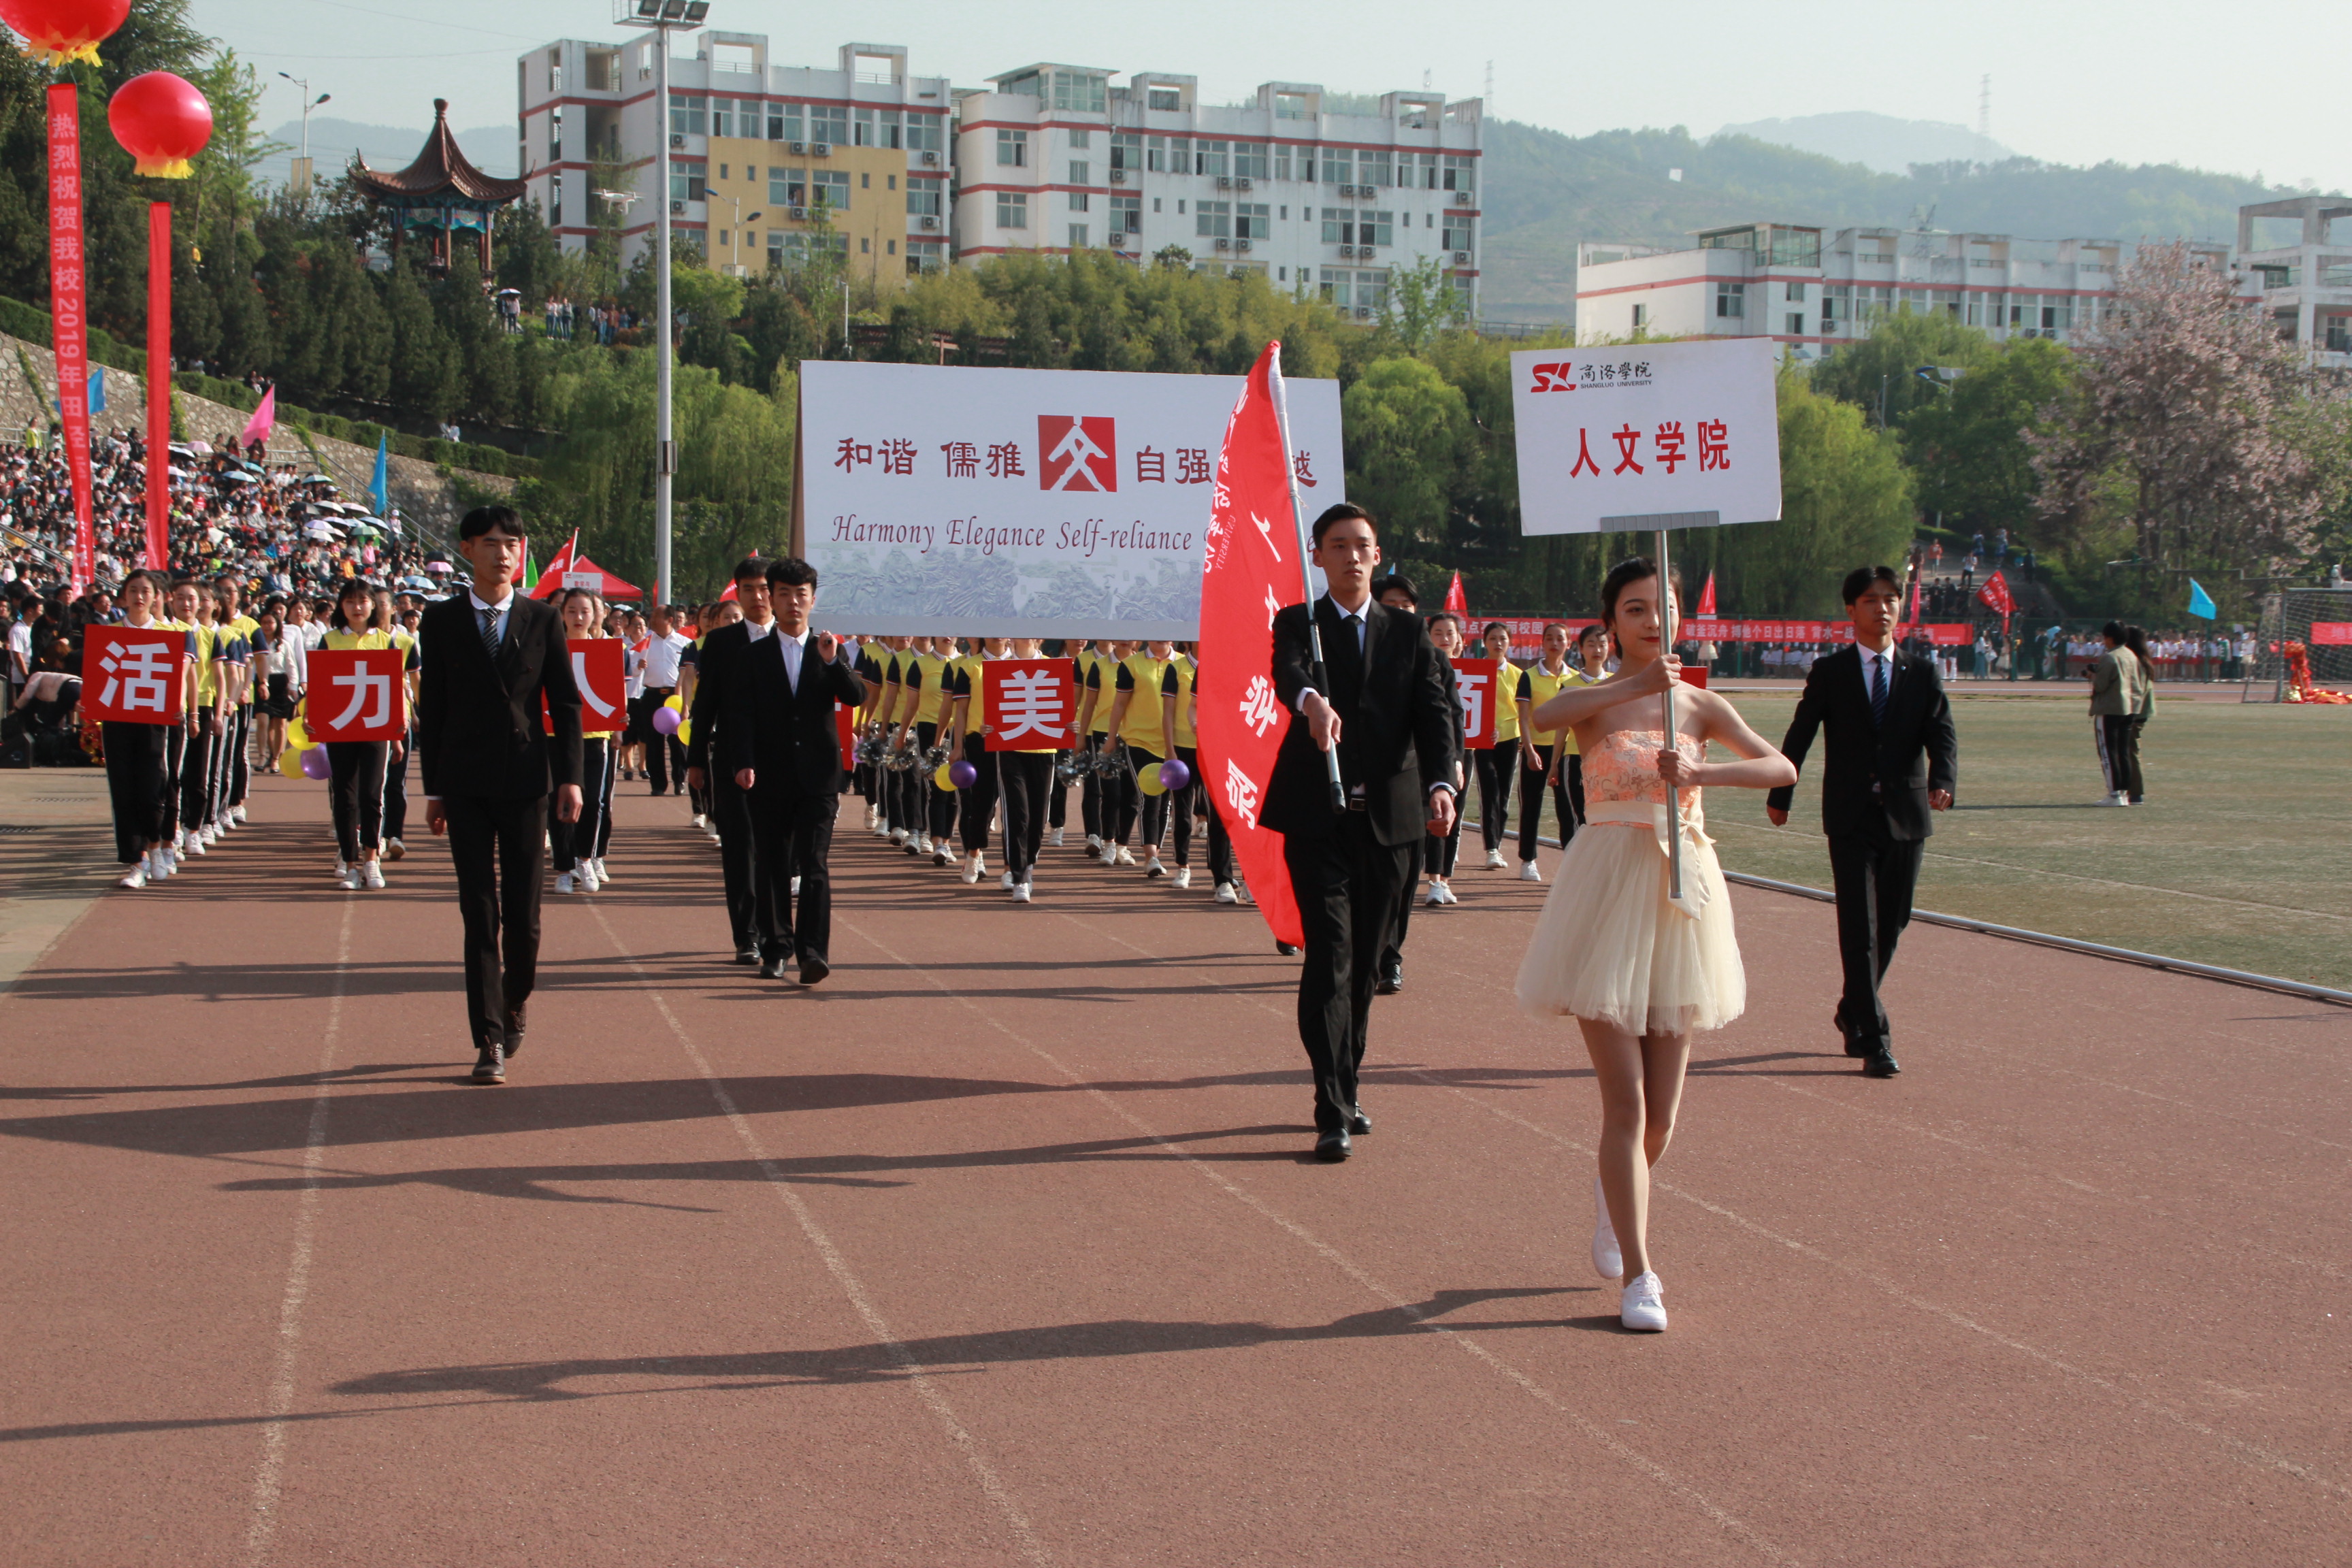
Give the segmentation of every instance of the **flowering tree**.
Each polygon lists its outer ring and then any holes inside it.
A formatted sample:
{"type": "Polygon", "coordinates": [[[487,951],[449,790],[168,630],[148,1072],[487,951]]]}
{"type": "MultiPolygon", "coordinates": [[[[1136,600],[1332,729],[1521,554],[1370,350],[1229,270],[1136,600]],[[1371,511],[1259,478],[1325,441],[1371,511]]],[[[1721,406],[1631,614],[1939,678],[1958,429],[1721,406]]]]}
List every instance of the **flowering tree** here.
{"type": "Polygon", "coordinates": [[[2313,369],[2295,344],[2280,340],[2273,321],[2237,296],[2229,274],[2196,262],[2185,243],[2145,248],[2118,279],[2116,309],[2077,340],[2078,373],[2070,394],[2044,412],[2044,431],[2026,433],[2042,482],[2037,507],[2069,531],[2085,535],[2109,524],[2127,525],[2137,560],[2160,572],[2264,570],[2308,556],[2318,526],[2344,498],[2348,476],[2347,405],[2339,385],[2313,369]]]}

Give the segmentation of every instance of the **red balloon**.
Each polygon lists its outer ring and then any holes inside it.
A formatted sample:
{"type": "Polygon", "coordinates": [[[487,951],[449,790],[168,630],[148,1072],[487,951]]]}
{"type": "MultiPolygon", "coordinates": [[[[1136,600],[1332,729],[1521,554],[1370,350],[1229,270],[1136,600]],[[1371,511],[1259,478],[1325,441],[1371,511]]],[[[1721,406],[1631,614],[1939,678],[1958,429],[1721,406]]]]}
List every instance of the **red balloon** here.
{"type": "Polygon", "coordinates": [[[0,20],[26,39],[24,52],[54,66],[76,58],[98,65],[97,44],[120,28],[128,16],[131,0],[0,0],[0,20]]]}
{"type": "Polygon", "coordinates": [[[135,157],[137,174],[167,178],[186,178],[193,173],[190,160],[206,145],[212,133],[213,119],[208,102],[193,84],[169,71],[145,72],[125,83],[112,97],[108,109],[109,122],[118,142],[135,157]]]}

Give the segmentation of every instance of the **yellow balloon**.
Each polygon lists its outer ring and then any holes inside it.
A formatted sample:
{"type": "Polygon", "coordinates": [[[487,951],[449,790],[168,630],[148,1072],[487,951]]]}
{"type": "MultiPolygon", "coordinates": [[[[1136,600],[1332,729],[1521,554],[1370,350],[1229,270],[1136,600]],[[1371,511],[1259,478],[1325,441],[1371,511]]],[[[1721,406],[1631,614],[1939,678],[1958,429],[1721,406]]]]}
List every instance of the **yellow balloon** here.
{"type": "Polygon", "coordinates": [[[691,744],[691,720],[687,720],[680,723],[676,732],[676,737],[681,745],[691,744]]]}
{"type": "Polygon", "coordinates": [[[1166,787],[1162,780],[1159,764],[1153,764],[1140,769],[1138,775],[1138,782],[1143,794],[1155,796],[1164,794],[1166,787]]]}
{"type": "Polygon", "coordinates": [[[666,699],[663,706],[680,712],[684,711],[683,700],[679,695],[674,693],[666,699]]]}
{"type": "Polygon", "coordinates": [[[282,753],[276,767],[282,776],[289,778],[300,778],[304,776],[301,762],[302,748],[290,746],[282,753]]]}
{"type": "Polygon", "coordinates": [[[954,765],[950,763],[942,764],[936,770],[933,778],[936,787],[943,792],[953,793],[955,788],[950,776],[950,768],[954,765]]]}
{"type": "Polygon", "coordinates": [[[298,716],[289,722],[287,732],[287,744],[297,749],[306,749],[312,743],[303,719],[298,716]]]}

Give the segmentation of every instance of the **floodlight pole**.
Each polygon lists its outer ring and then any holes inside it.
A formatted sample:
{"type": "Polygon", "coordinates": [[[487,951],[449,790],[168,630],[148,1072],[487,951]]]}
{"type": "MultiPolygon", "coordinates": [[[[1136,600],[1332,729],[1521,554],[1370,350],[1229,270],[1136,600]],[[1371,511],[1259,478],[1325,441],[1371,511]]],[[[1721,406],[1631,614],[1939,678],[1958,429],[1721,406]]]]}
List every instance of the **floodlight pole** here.
{"type": "Polygon", "coordinates": [[[667,26],[658,23],[653,27],[656,59],[656,469],[655,479],[655,563],[657,601],[666,606],[673,602],[673,495],[676,456],[673,426],[672,237],[667,126],[670,121],[667,26]]]}

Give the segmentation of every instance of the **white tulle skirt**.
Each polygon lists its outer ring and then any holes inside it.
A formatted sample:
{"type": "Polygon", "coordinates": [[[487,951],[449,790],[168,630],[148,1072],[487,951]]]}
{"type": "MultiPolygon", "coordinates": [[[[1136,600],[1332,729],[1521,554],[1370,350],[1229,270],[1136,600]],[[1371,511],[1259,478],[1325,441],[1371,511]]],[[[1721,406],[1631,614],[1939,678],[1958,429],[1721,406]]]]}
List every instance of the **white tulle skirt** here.
{"type": "Polygon", "coordinates": [[[1568,1016],[1606,1022],[1631,1034],[1694,1032],[1719,1028],[1743,1013],[1747,990],[1727,891],[1714,848],[1700,835],[1685,837],[1683,869],[1687,901],[1702,905],[1695,919],[1668,903],[1668,865],[1655,835],[1644,826],[1591,824],[1576,833],[1563,857],[1519,971],[1516,990],[1522,1009],[1538,1018],[1568,1016]]]}

